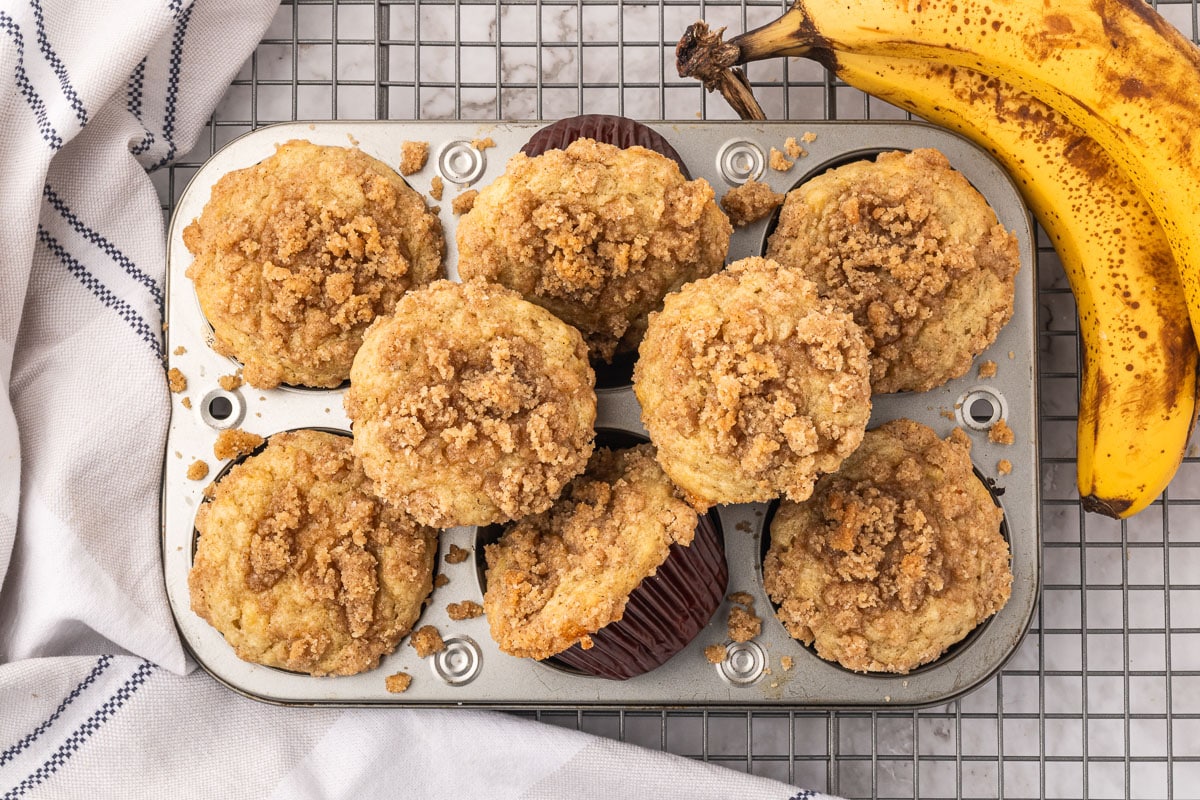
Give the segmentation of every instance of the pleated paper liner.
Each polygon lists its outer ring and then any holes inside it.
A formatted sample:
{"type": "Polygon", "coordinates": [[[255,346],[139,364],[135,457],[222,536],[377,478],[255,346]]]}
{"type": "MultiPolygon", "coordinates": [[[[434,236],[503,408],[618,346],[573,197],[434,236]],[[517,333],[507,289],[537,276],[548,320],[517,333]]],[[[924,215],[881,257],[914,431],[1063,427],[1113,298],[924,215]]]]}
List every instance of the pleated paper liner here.
{"type": "Polygon", "coordinates": [[[642,123],[624,117],[601,114],[586,114],[557,121],[535,133],[520,150],[526,155],[532,157],[553,149],[564,149],[572,142],[581,138],[588,138],[623,148],[637,145],[655,151],[676,162],[687,181],[692,178],[681,156],[660,134],[642,123]]]}

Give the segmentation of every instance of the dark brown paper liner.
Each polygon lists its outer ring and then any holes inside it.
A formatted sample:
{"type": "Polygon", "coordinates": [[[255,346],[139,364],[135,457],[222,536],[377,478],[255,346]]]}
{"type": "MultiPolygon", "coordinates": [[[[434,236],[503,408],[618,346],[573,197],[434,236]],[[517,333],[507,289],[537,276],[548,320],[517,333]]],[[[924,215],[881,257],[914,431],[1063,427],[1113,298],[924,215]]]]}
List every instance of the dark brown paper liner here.
{"type": "Polygon", "coordinates": [[[687,181],[692,179],[682,158],[664,137],[644,124],[620,116],[597,114],[588,114],[560,120],[536,132],[520,150],[526,155],[533,157],[553,149],[564,149],[576,139],[587,138],[624,148],[636,145],[655,151],[676,162],[687,181]]]}
{"type": "Polygon", "coordinates": [[[592,675],[618,680],[623,680],[651,671],[685,648],[707,624],[724,598],[728,580],[728,570],[717,524],[709,514],[701,515],[691,546],[672,545],[667,558],[654,575],[645,579],[631,592],[622,618],[591,635],[593,646],[585,651],[578,643],[549,659],[592,675]]]}

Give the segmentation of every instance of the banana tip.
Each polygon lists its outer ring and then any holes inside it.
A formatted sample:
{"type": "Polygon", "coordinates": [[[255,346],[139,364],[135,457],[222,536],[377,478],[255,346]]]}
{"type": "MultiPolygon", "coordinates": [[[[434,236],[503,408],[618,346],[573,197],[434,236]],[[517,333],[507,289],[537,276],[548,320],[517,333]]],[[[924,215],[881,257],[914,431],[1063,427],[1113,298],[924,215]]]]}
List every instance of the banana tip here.
{"type": "Polygon", "coordinates": [[[1113,498],[1105,499],[1089,494],[1081,497],[1081,504],[1085,511],[1102,514],[1118,520],[1130,515],[1133,504],[1131,500],[1124,498],[1113,498]]]}

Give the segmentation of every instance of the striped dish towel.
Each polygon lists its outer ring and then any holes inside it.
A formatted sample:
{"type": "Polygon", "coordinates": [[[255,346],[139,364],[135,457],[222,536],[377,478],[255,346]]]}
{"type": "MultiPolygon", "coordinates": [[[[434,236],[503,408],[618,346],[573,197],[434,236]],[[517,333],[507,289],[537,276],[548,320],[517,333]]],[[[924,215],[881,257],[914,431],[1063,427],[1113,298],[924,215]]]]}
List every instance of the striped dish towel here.
{"type": "Polygon", "coordinates": [[[611,741],[497,714],[465,711],[276,708],[241,698],[190,666],[169,614],[160,564],[158,494],[169,405],[162,363],[164,227],[150,173],[190,150],[206,118],[272,18],[278,0],[88,0],[0,0],[0,243],[4,265],[0,273],[0,663],[0,797],[359,797],[385,794],[418,797],[611,797],[683,794],[693,797],[814,797],[781,784],[611,741]]]}

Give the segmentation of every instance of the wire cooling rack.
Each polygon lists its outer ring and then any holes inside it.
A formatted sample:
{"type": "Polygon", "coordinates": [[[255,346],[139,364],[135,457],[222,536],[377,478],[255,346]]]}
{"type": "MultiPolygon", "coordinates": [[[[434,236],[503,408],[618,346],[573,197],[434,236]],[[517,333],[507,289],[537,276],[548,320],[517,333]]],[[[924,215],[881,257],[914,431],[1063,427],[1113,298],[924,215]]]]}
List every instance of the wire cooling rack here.
{"type": "MultiPolygon", "coordinates": [[[[1054,253],[1041,233],[1039,263],[1044,592],[1032,629],[1009,664],[980,690],[947,705],[918,711],[524,711],[545,721],[851,797],[1147,797],[1200,797],[1200,461],[1192,450],[1163,499],[1131,520],[1119,522],[1081,512],[1074,486],[1074,435],[1079,368],[1075,307],[1054,253]]],[[[549,119],[585,112],[616,113],[643,119],[734,118],[724,101],[674,73],[674,45],[686,26],[700,17],[739,32],[779,15],[780,2],[653,3],[532,0],[517,3],[365,0],[296,0],[281,6],[266,36],[223,98],[196,150],[155,176],[167,215],[197,167],[225,142],[259,125],[294,119],[549,119]]],[[[901,111],[830,80],[821,68],[808,62],[778,60],[750,66],[749,76],[770,119],[904,119],[901,111]]],[[[1157,4],[1159,11],[1194,40],[1197,35],[1197,0],[1157,4]]]]}

